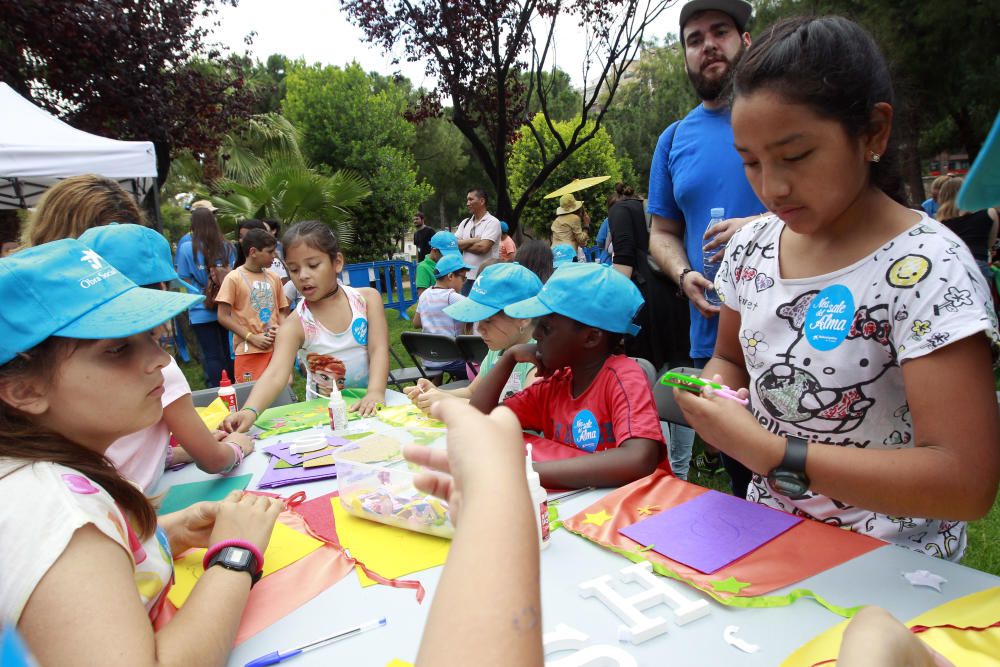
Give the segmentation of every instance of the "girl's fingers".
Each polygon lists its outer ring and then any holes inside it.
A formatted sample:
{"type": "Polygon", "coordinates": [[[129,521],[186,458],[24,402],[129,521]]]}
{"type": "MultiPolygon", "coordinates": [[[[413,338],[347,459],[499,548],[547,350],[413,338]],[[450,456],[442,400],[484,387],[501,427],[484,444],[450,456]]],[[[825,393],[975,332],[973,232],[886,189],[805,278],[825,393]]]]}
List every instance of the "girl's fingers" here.
{"type": "Polygon", "coordinates": [[[406,459],[415,464],[443,472],[450,472],[450,468],[447,456],[447,451],[431,449],[427,447],[419,445],[408,444],[404,446],[403,454],[406,459]]]}
{"type": "Polygon", "coordinates": [[[432,472],[424,472],[417,474],[414,478],[414,484],[417,489],[424,493],[430,494],[445,500],[449,500],[452,489],[453,481],[450,476],[442,473],[432,472]]]}

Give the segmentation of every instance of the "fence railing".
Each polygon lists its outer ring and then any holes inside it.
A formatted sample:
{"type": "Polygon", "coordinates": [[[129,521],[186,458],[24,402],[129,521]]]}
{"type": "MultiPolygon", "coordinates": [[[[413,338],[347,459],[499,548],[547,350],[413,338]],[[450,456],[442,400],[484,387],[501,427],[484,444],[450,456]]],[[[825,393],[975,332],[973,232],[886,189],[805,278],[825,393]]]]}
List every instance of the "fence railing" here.
{"type": "Polygon", "coordinates": [[[416,284],[416,263],[402,260],[385,260],[373,262],[351,264],[344,267],[342,279],[346,278],[346,282],[353,287],[373,287],[386,297],[385,308],[397,310],[403,319],[409,319],[406,310],[417,301],[416,284]]]}

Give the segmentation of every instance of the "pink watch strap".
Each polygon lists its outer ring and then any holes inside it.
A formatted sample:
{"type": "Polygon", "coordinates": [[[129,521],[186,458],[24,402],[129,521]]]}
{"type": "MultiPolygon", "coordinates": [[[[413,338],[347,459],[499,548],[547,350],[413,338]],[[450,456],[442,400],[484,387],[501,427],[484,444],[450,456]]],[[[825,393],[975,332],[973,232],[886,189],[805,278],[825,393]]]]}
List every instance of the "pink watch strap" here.
{"type": "Polygon", "coordinates": [[[237,547],[249,550],[255,556],[258,568],[258,572],[262,572],[263,568],[264,559],[263,555],[258,547],[249,541],[235,539],[233,540],[224,540],[216,543],[207,549],[203,559],[203,569],[208,569],[210,560],[220,551],[227,547],[237,547]]]}

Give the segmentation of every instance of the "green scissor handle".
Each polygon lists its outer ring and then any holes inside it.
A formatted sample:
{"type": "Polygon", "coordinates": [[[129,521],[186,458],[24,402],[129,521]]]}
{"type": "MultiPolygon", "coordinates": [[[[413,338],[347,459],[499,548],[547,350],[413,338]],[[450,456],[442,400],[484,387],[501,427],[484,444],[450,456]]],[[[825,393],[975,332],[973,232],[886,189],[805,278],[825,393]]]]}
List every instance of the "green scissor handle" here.
{"type": "Polygon", "coordinates": [[[695,393],[700,393],[704,387],[710,387],[716,389],[721,389],[722,385],[701,378],[674,372],[667,372],[660,378],[659,383],[663,385],[668,386],[695,393]]]}

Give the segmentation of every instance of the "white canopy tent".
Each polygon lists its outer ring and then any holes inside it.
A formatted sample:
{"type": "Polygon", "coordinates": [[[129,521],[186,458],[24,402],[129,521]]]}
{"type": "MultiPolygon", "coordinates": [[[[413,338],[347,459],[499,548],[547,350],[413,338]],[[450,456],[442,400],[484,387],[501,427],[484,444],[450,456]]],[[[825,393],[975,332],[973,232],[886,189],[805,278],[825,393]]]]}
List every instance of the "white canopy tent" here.
{"type": "Polygon", "coordinates": [[[0,209],[32,207],[48,187],[61,179],[82,174],[95,173],[115,180],[141,200],[153,185],[157,175],[155,150],[152,141],[121,141],[98,136],[74,128],[21,96],[5,83],[0,82],[0,209]]]}

